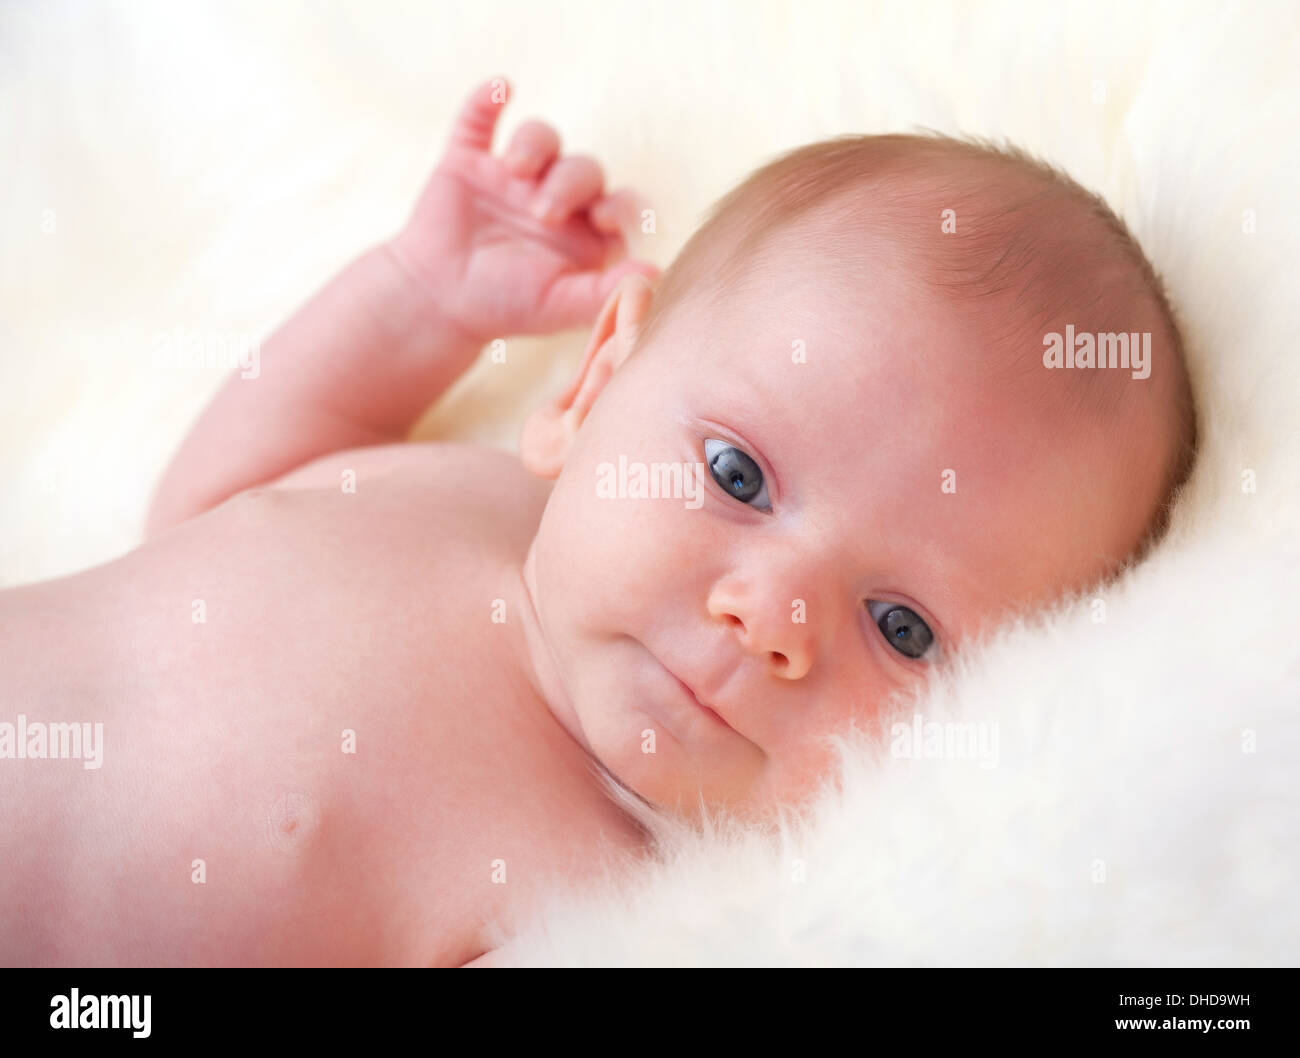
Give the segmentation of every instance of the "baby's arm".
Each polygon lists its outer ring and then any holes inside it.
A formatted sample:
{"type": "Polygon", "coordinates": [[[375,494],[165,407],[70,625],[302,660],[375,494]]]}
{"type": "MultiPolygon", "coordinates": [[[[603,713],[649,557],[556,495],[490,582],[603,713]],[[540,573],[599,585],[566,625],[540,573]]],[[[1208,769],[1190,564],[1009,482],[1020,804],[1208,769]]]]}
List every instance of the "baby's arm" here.
{"type": "Polygon", "coordinates": [[[149,534],[201,512],[245,488],[272,479],[316,457],[335,450],[399,440],[429,402],[468,365],[479,348],[450,321],[420,310],[420,301],[412,296],[413,283],[395,263],[388,249],[380,247],[355,260],[280,328],[264,347],[256,378],[231,377],[189,433],[159,486],[149,517],[149,534]]]}
{"type": "Polygon", "coordinates": [[[248,487],[271,481],[314,459],[344,449],[402,441],[423,411],[471,364],[483,344],[494,337],[552,332],[589,323],[624,274],[656,275],[653,265],[628,260],[620,229],[636,206],[629,192],[606,195],[600,165],[583,156],[558,158],[559,138],[550,127],[532,120],[519,128],[504,159],[491,155],[493,132],[509,88],[499,77],[481,86],[464,105],[446,151],[402,233],[353,262],[283,325],[262,348],[257,377],[232,377],[201,416],[164,475],[148,518],[149,535],[199,513],[248,487]]]}

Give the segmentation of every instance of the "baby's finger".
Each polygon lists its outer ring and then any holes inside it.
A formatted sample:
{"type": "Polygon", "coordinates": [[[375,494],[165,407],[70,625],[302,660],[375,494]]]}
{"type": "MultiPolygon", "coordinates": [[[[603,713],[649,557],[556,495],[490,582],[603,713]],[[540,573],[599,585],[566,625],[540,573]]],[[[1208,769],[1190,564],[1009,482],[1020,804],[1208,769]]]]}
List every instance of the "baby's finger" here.
{"type": "Polygon", "coordinates": [[[646,277],[653,284],[660,274],[659,269],[651,263],[638,260],[629,260],[607,269],[574,273],[560,277],[551,287],[545,306],[546,323],[555,330],[572,328],[590,324],[596,318],[605,302],[619,282],[628,274],[638,274],[646,277]]]}
{"type": "Polygon", "coordinates": [[[503,158],[504,165],[515,176],[527,179],[538,178],[552,164],[559,153],[561,144],[559,135],[551,126],[539,120],[531,119],[519,126],[512,138],[510,145],[503,158]]]}
{"type": "Polygon", "coordinates": [[[575,155],[562,158],[551,167],[539,188],[533,209],[534,215],[547,224],[559,224],[575,212],[587,206],[592,200],[600,195],[604,185],[604,174],[600,165],[591,157],[575,155]]]}
{"type": "Polygon", "coordinates": [[[510,86],[504,77],[495,77],[479,85],[468,97],[454,123],[449,140],[449,146],[490,152],[495,128],[500,114],[510,95],[510,86]]]}
{"type": "Polygon", "coordinates": [[[644,202],[639,195],[628,189],[621,189],[604,196],[588,207],[588,214],[595,229],[603,234],[617,235],[635,231],[638,227],[644,202]]]}

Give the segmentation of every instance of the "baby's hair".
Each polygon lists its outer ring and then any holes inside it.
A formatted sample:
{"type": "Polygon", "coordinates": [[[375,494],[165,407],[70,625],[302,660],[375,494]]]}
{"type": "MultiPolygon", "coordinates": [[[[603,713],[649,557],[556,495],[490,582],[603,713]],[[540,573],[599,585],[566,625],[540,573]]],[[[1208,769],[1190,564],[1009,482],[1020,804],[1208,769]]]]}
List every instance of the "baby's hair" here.
{"type": "MultiPolygon", "coordinates": [[[[1171,368],[1174,435],[1161,498],[1149,528],[1129,561],[1139,560],[1164,535],[1175,496],[1190,474],[1198,445],[1197,415],[1177,320],[1162,281],[1127,227],[1099,195],[1085,190],[1060,169],[1015,146],[973,137],[955,138],[926,129],[914,134],[846,135],[793,149],[760,168],[719,200],[661,278],[635,344],[640,350],[685,302],[714,302],[743,283],[757,265],[807,254],[859,262],[882,250],[911,267],[996,346],[1026,351],[999,368],[1010,371],[1042,370],[1043,337],[1067,320],[1092,333],[1150,331],[1156,352],[1171,368]]],[[[1128,371],[1068,371],[1071,400],[1100,414],[1113,413],[1134,391],[1117,383],[1128,371]]]]}

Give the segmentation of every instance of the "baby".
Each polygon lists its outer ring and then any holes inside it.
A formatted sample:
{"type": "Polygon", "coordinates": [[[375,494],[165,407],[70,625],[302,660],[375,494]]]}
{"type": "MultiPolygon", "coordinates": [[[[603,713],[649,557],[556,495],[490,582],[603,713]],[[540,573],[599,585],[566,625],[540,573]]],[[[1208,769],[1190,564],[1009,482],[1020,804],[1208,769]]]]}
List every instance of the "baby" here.
{"type": "Polygon", "coordinates": [[[832,766],[828,736],[871,721],[892,694],[922,681],[937,661],[1003,616],[1098,583],[1149,547],[1191,462],[1195,420],[1176,325],[1156,277],[1124,227],[1097,198],[1023,154],[929,135],[847,137],[798,149],[761,169],[723,199],[665,274],[627,257],[621,232],[638,211],[631,192],[606,193],[595,161],[559,155],[558,135],[539,121],[523,124],[502,157],[491,146],[508,86],[496,78],[473,93],[405,229],[345,269],[267,342],[257,379],[232,378],[197,423],[161,482],[142,547],[97,569],[0,593],[2,700],[29,725],[19,753],[13,715],[0,731],[0,961],[10,964],[489,964],[497,931],[522,920],[554,880],[646,849],[647,834],[619,793],[683,818],[712,809],[756,822],[816,791],[832,766]],[[589,341],[570,386],[526,423],[519,456],[469,445],[402,443],[416,420],[494,338],[591,324],[589,341]],[[102,722],[99,768],[56,759],[30,724],[102,722]]]}

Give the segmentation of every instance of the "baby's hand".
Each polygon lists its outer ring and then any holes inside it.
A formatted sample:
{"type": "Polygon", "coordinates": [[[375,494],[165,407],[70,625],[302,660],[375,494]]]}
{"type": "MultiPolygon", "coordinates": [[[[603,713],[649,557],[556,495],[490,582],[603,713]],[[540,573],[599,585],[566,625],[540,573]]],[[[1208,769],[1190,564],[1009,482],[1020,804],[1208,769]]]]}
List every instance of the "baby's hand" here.
{"type": "Polygon", "coordinates": [[[577,155],[559,158],[559,136],[549,125],[533,120],[520,126],[503,158],[491,155],[494,128],[511,89],[503,77],[485,82],[470,96],[457,120],[445,154],[425,188],[405,229],[388,244],[399,262],[427,294],[431,309],[480,344],[493,337],[554,332],[591,323],[621,277],[633,271],[655,279],[659,270],[647,262],[628,261],[621,226],[634,223],[639,211],[636,198],[628,191],[605,194],[603,169],[591,158],[577,155]]]}

